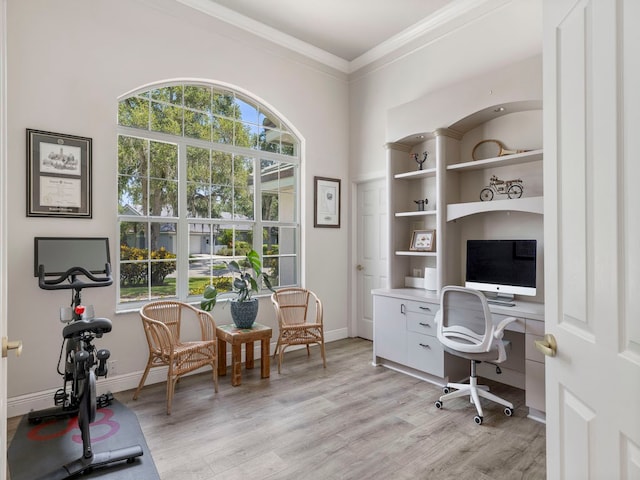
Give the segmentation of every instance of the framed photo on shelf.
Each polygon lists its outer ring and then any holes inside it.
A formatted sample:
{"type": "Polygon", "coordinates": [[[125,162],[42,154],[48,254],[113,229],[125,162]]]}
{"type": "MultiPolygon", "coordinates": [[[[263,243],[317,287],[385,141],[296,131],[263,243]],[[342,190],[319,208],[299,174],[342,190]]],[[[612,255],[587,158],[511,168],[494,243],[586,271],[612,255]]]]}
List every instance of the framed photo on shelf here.
{"type": "Polygon", "coordinates": [[[340,228],[340,207],[341,185],[342,180],[316,176],[314,179],[314,227],[329,228],[340,228]]]}
{"type": "Polygon", "coordinates": [[[435,251],[435,230],[414,230],[412,234],[410,247],[410,251],[424,251],[431,252],[435,251]]]}
{"type": "Polygon", "coordinates": [[[27,216],[35,217],[92,218],[91,166],[92,160],[92,138],[27,129],[27,216]]]}

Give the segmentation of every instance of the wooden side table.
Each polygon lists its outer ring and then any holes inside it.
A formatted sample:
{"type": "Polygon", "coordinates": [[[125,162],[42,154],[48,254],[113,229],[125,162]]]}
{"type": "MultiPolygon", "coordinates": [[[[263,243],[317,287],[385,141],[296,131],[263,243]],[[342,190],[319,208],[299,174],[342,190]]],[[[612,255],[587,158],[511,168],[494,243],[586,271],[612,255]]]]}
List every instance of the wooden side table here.
{"type": "Polygon", "coordinates": [[[230,343],[232,351],[232,385],[237,386],[241,384],[241,345],[245,343],[245,367],[251,370],[254,366],[254,341],[261,340],[261,378],[269,378],[270,374],[270,341],[272,334],[272,329],[264,325],[258,323],[254,323],[251,329],[241,329],[232,324],[226,325],[221,325],[216,327],[216,333],[218,341],[218,376],[226,376],[226,344],[230,343]]]}

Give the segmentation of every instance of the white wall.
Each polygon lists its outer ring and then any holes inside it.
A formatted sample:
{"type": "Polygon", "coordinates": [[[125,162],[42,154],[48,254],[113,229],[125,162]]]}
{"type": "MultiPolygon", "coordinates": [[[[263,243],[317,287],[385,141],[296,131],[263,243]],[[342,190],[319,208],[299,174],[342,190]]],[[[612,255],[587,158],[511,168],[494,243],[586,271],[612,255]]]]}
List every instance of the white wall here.
{"type": "MultiPolygon", "coordinates": [[[[386,58],[351,75],[349,88],[350,138],[350,157],[352,178],[365,177],[373,171],[382,173],[385,169],[385,150],[383,146],[386,142],[399,140],[409,134],[425,131],[433,116],[429,109],[422,108],[417,114],[424,118],[425,125],[420,129],[418,117],[408,119],[409,123],[399,127],[388,124],[389,111],[477,76],[497,70],[516,62],[542,54],[542,0],[513,0],[502,7],[494,10],[450,32],[436,33],[423,44],[397,58],[386,58]]],[[[460,99],[444,96],[443,102],[457,103],[460,99]]],[[[461,109],[469,114],[474,112],[462,104],[461,109]]]]}
{"type": "MultiPolygon", "coordinates": [[[[348,179],[348,86],[345,76],[208,17],[171,0],[8,0],[8,166],[10,203],[8,221],[9,338],[24,340],[24,352],[18,361],[9,362],[8,395],[16,403],[31,395],[61,387],[61,379],[54,371],[60,348],[62,324],[58,321],[58,307],[70,305],[69,291],[41,291],[33,274],[33,237],[38,236],[109,236],[114,258],[118,254],[116,173],[117,169],[116,118],[118,96],[146,84],[164,79],[193,78],[223,82],[251,92],[289,121],[304,138],[303,193],[303,273],[306,285],[317,292],[324,302],[326,330],[331,339],[347,335],[347,258],[348,210],[343,200],[342,229],[313,229],[313,175],[348,179]],[[93,219],[62,219],[26,218],[26,154],[25,129],[30,128],[93,138],[93,219]]],[[[117,364],[117,374],[134,381],[146,363],[146,345],[137,313],[116,314],[115,287],[83,290],[83,302],[94,304],[98,315],[113,318],[114,329],[97,344],[110,349],[117,364]]],[[[260,302],[260,322],[275,326],[271,305],[266,299],[260,302]]],[[[215,307],[214,316],[219,323],[230,323],[229,308],[215,307]]],[[[18,406],[8,414],[23,413],[18,406]]]]}

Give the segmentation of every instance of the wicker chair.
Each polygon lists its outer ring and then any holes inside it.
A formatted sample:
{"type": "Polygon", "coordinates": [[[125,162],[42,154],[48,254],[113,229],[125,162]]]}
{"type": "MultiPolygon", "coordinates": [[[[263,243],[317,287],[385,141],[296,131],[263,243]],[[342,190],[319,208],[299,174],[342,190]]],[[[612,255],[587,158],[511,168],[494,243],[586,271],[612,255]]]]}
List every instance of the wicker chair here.
{"type": "Polygon", "coordinates": [[[149,349],[149,358],[143,375],[133,397],[135,401],[152,367],[168,366],[167,379],[167,415],[171,413],[172,401],[176,383],[181,376],[207,365],[212,366],[215,392],[218,392],[216,326],[212,316],[208,313],[185,303],[174,301],[156,301],[147,304],[141,308],[140,313],[149,349]],[[201,340],[193,341],[181,341],[180,336],[181,321],[183,314],[187,318],[199,319],[201,334],[201,340]]]}
{"type": "Polygon", "coordinates": [[[274,358],[278,354],[278,370],[280,374],[283,355],[286,348],[293,345],[306,345],[308,355],[310,356],[309,345],[314,344],[320,345],[323,367],[326,368],[323,325],[323,312],[322,303],[314,293],[304,288],[283,288],[272,294],[271,298],[279,325],[279,335],[274,353],[274,358]]]}

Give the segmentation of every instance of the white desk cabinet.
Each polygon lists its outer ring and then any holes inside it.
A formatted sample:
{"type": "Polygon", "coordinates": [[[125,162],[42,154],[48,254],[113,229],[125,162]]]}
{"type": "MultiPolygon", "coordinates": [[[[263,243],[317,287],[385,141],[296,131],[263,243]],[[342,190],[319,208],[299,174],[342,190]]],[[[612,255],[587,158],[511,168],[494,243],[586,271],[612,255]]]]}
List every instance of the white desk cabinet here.
{"type": "MultiPolygon", "coordinates": [[[[450,380],[455,382],[469,377],[469,361],[446,353],[436,336],[435,315],[439,308],[439,297],[418,289],[380,289],[373,291],[374,311],[374,338],[373,363],[405,373],[442,386],[450,380]]],[[[479,376],[525,389],[525,403],[529,410],[529,417],[540,420],[544,419],[545,403],[544,372],[544,357],[534,348],[534,341],[544,335],[543,305],[520,301],[516,308],[490,306],[497,322],[509,315],[518,319],[508,326],[505,335],[512,343],[508,361],[501,365],[502,374],[497,375],[493,365],[481,363],[478,372],[479,376]]]]}
{"type": "Polygon", "coordinates": [[[437,297],[419,300],[409,295],[394,296],[374,294],[374,346],[373,363],[404,372],[439,385],[445,385],[450,377],[458,379],[468,375],[469,366],[467,361],[446,353],[436,337],[434,318],[439,306],[437,297]]]}

